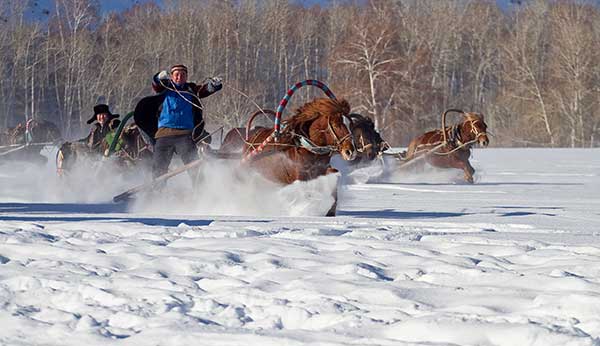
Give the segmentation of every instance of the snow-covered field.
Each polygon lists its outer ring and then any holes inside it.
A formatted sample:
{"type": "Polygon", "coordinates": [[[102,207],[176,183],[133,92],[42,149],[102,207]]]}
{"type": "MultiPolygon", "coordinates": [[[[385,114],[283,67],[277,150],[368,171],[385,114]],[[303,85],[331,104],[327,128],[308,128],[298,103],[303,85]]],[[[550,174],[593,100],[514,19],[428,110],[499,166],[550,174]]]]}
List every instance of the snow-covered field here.
{"type": "Polygon", "coordinates": [[[45,169],[0,166],[0,345],[514,345],[600,345],[600,150],[548,149],[476,149],[472,162],[477,171],[476,185],[460,184],[460,172],[428,170],[422,174],[393,173],[374,179],[379,167],[363,169],[343,177],[347,184],[341,189],[337,218],[315,217],[325,210],[333,182],[329,177],[310,184],[299,184],[280,190],[255,177],[230,178],[217,162],[204,174],[209,183],[198,198],[159,196],[149,203],[126,206],[107,203],[111,196],[136,183],[136,177],[123,181],[82,179],[87,185],[66,187],[55,179],[50,165],[45,169]]]}

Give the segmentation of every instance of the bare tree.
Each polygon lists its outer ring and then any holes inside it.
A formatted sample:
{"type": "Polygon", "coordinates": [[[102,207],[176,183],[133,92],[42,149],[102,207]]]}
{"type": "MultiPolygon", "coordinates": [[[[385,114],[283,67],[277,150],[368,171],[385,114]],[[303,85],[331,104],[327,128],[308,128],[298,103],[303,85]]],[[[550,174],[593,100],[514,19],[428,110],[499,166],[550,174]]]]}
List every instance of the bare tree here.
{"type": "Polygon", "coordinates": [[[399,61],[395,53],[394,27],[389,17],[385,15],[385,11],[380,11],[376,4],[372,4],[372,12],[368,12],[355,19],[354,29],[345,47],[338,54],[335,63],[347,66],[356,71],[366,79],[366,92],[362,100],[365,104],[364,108],[370,116],[374,119],[375,127],[380,129],[385,126],[385,119],[382,115],[382,108],[386,106],[380,103],[379,84],[382,79],[390,78],[396,71],[396,65],[399,61]],[[374,18],[371,14],[376,14],[374,18]]]}
{"type": "MultiPolygon", "coordinates": [[[[503,46],[503,78],[506,84],[503,92],[511,98],[519,102],[518,108],[514,109],[521,119],[519,126],[531,130],[540,121],[544,129],[548,143],[554,147],[556,143],[555,132],[550,113],[545,85],[548,81],[546,74],[547,67],[546,56],[548,47],[547,42],[547,21],[546,17],[548,9],[545,1],[538,1],[516,12],[513,21],[507,24],[507,36],[503,46]]],[[[530,135],[536,135],[533,130],[530,135]]]]}
{"type": "Polygon", "coordinates": [[[560,118],[569,120],[560,122],[569,127],[568,142],[571,147],[582,146],[587,146],[593,130],[589,125],[593,123],[593,112],[598,106],[598,91],[595,85],[597,80],[596,67],[600,61],[597,51],[589,48],[599,43],[593,32],[591,23],[598,19],[592,6],[571,3],[553,5],[550,17],[551,23],[551,42],[548,57],[551,70],[552,82],[551,92],[554,100],[560,110],[560,118]]]}

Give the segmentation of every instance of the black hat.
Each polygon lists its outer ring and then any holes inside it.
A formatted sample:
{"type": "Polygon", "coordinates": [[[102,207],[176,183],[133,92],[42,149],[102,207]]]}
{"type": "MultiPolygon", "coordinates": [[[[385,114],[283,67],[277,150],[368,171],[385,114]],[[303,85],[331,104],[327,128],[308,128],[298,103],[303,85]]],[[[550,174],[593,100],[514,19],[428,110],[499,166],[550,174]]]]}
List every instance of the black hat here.
{"type": "Polygon", "coordinates": [[[90,124],[96,121],[96,116],[97,114],[106,113],[109,115],[109,121],[115,118],[117,118],[120,116],[117,114],[112,114],[109,109],[109,106],[105,104],[98,104],[93,107],[94,111],[94,115],[87,121],[87,124],[90,124]]]}

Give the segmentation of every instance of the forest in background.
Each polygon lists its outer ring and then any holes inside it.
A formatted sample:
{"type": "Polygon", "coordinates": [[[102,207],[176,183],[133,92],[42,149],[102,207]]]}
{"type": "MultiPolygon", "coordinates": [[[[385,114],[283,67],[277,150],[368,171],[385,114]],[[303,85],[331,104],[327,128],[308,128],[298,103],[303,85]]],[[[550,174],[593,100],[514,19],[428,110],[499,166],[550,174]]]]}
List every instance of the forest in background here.
{"type": "MultiPolygon", "coordinates": [[[[326,83],[338,97],[347,98],[354,111],[371,117],[384,138],[393,145],[404,146],[414,136],[439,126],[441,113],[448,107],[483,113],[495,146],[598,147],[600,132],[600,8],[584,1],[532,0],[503,10],[492,0],[376,0],[358,2],[332,1],[326,6],[304,7],[285,0],[163,0],[161,6],[152,3],[137,5],[125,12],[101,15],[98,0],[57,0],[45,20],[32,20],[27,17],[29,1],[0,1],[0,127],[12,126],[30,117],[52,121],[60,127],[65,138],[79,137],[90,128],[84,122],[93,114],[92,106],[100,102],[108,103],[114,113],[125,114],[133,110],[137,101],[151,93],[151,75],[176,63],[185,63],[190,70],[189,81],[199,81],[212,76],[222,77],[225,89],[203,101],[208,128],[241,126],[258,107],[275,109],[289,86],[304,79],[318,79],[326,83]]],[[[293,96],[284,116],[291,114],[294,108],[322,94],[319,90],[304,88],[293,96]]]]}

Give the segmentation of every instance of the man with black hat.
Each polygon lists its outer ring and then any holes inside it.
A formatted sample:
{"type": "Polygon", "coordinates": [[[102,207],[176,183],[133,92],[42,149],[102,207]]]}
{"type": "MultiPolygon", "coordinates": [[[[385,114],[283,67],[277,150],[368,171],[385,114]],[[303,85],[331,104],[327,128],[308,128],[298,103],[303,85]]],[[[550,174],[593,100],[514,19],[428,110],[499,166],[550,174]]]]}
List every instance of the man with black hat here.
{"type": "Polygon", "coordinates": [[[111,120],[119,117],[119,114],[113,114],[111,113],[108,105],[104,104],[98,104],[93,107],[94,111],[94,115],[87,121],[87,124],[94,124],[91,129],[89,135],[81,141],[85,141],[90,149],[98,149],[107,133],[109,133],[111,129],[110,130],[109,124],[111,120]]]}
{"type": "Polygon", "coordinates": [[[154,75],[152,84],[153,90],[161,95],[160,103],[153,126],[145,127],[142,120],[142,129],[149,135],[155,139],[153,162],[153,174],[155,178],[166,173],[174,153],[180,154],[182,161],[186,164],[198,158],[195,141],[204,136],[204,122],[202,116],[202,107],[200,99],[211,95],[222,88],[221,80],[215,77],[207,79],[203,84],[187,83],[188,68],[184,65],[178,64],[171,67],[170,72],[162,71],[154,75]]]}

